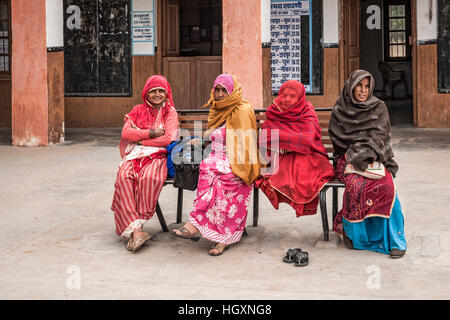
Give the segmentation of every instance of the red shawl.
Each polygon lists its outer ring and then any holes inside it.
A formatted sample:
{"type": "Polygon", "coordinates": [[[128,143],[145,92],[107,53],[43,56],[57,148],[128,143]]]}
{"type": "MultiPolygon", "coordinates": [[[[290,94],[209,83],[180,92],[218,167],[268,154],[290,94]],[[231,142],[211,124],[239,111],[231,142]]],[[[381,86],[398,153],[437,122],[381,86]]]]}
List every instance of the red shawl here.
{"type": "MultiPolygon", "coordinates": [[[[157,113],[151,104],[147,100],[147,92],[156,88],[161,88],[165,90],[167,94],[167,98],[164,105],[161,109],[162,114],[162,118],[165,122],[171,108],[175,108],[173,103],[171,87],[166,78],[160,75],[155,75],[150,77],[149,77],[144,86],[141,95],[143,103],[135,106],[129,113],[125,115],[125,122],[129,119],[131,120],[134,126],[140,129],[148,129],[153,128],[157,117],[157,113]]],[[[127,139],[121,138],[119,144],[119,148],[121,157],[125,156],[125,150],[129,142],[127,139]]]]}
{"type": "Polygon", "coordinates": [[[133,121],[134,125],[141,129],[148,129],[153,128],[157,116],[157,112],[155,110],[147,100],[147,93],[151,90],[157,88],[161,88],[165,90],[167,94],[167,98],[164,105],[161,110],[162,114],[162,119],[165,120],[168,114],[171,107],[175,107],[172,98],[172,94],[171,87],[169,83],[163,76],[159,75],[154,75],[147,80],[141,94],[142,99],[144,103],[137,105],[133,108],[131,112],[125,115],[125,120],[130,119],[133,121]]]}
{"type": "MultiPolygon", "coordinates": [[[[272,144],[272,137],[271,130],[279,129],[279,148],[291,151],[279,157],[279,170],[275,174],[259,179],[256,183],[268,197],[277,210],[279,202],[285,202],[289,204],[296,210],[297,216],[315,214],[317,210],[317,195],[326,183],[333,178],[334,172],[325,149],[321,141],[321,132],[316,113],[311,103],[306,100],[304,85],[297,81],[291,80],[285,82],[280,89],[279,96],[266,111],[266,120],[261,128],[267,130],[267,145],[269,149],[272,144]],[[293,90],[297,95],[293,106],[285,106],[286,94],[292,94],[293,90]]],[[[260,134],[260,144],[265,145],[262,140],[263,134],[260,134]]]]}

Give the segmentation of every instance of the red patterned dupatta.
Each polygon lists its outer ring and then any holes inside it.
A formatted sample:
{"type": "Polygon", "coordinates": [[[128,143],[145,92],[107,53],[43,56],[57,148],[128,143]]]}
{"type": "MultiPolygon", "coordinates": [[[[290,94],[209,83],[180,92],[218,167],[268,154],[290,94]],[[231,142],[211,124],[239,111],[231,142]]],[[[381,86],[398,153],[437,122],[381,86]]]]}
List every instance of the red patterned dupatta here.
{"type": "MultiPolygon", "coordinates": [[[[274,102],[266,111],[266,120],[262,127],[267,132],[267,145],[269,149],[272,145],[272,130],[279,130],[279,148],[291,151],[279,156],[279,169],[275,174],[261,178],[256,183],[271,201],[274,207],[278,208],[279,202],[285,202],[291,205],[296,211],[297,216],[313,214],[317,213],[317,195],[326,183],[333,178],[334,172],[325,149],[321,141],[320,127],[318,121],[317,116],[311,103],[306,100],[304,85],[294,80],[289,80],[282,85],[278,98],[274,102]],[[293,89],[298,95],[297,103],[287,108],[283,103],[285,93],[287,88],[293,89]]],[[[260,144],[265,145],[265,134],[260,134],[260,144]]]]}

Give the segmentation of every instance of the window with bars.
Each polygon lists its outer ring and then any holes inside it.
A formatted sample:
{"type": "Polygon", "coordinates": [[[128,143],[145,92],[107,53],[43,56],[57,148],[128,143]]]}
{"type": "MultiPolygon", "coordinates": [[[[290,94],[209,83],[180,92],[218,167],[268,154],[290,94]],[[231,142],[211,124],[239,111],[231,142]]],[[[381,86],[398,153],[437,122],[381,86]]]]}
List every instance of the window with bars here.
{"type": "Polygon", "coordinates": [[[409,1],[385,1],[384,10],[384,17],[385,51],[385,61],[394,61],[411,60],[411,52],[409,43],[410,29],[410,14],[409,1]]]}
{"type": "Polygon", "coordinates": [[[10,0],[0,0],[0,75],[10,74],[11,66],[11,48],[10,25],[10,0]]]}

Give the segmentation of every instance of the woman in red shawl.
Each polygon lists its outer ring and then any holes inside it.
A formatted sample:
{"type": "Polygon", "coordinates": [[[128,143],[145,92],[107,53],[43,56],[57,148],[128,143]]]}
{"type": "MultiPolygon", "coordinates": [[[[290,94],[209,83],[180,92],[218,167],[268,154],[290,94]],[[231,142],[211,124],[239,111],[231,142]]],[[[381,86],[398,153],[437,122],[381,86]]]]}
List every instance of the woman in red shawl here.
{"type": "Polygon", "coordinates": [[[116,232],[120,237],[128,240],[127,249],[131,251],[137,251],[150,237],[149,233],[143,232],[142,226],[154,215],[159,195],[167,176],[167,153],[166,148],[172,140],[177,140],[178,116],[173,103],[170,84],[163,76],[155,75],[148,79],[142,92],[143,103],[135,106],[130,113],[126,114],[119,147],[122,159],[119,168],[115,184],[115,191],[111,208],[115,215],[116,232]]]}
{"type": "Polygon", "coordinates": [[[317,213],[318,194],[325,184],[334,177],[334,172],[325,149],[321,141],[321,130],[314,107],[305,97],[305,89],[302,83],[294,80],[290,80],[283,83],[279,91],[279,95],[271,106],[266,110],[266,120],[263,125],[260,135],[260,149],[276,153],[270,166],[274,174],[263,174],[263,178],[257,179],[256,184],[266,195],[274,207],[278,210],[280,201],[286,203],[293,207],[297,217],[304,215],[311,215],[317,213]]]}

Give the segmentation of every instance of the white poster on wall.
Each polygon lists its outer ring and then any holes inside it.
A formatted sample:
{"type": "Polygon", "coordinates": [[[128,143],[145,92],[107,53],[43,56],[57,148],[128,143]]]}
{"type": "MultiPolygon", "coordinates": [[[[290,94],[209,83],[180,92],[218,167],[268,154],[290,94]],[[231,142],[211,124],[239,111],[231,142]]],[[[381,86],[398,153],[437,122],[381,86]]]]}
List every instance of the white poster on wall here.
{"type": "Polygon", "coordinates": [[[132,55],[155,55],[155,11],[154,0],[132,0],[132,55]]]}
{"type": "Polygon", "coordinates": [[[277,94],[282,84],[288,80],[296,80],[300,81],[304,84],[306,92],[311,92],[311,68],[312,64],[311,39],[311,0],[271,0],[270,24],[271,38],[271,55],[272,85],[272,93],[277,94]],[[309,50],[302,53],[302,39],[309,42],[309,50]],[[302,23],[306,19],[309,30],[302,30],[302,23]],[[302,76],[302,64],[304,64],[303,69],[305,69],[303,79],[302,76]]]}

